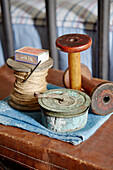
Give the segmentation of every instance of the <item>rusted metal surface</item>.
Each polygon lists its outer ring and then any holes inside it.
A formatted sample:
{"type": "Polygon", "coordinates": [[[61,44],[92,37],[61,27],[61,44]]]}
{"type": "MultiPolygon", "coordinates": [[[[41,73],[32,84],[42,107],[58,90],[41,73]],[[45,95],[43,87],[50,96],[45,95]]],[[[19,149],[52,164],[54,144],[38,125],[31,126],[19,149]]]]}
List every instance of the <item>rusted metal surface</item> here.
{"type": "Polygon", "coordinates": [[[46,98],[49,99],[47,98],[51,99],[49,98],[54,99],[60,100],[58,101],[65,103],[63,102],[68,102],[69,98],[70,99],[68,94],[64,92],[64,93],[57,94],[57,93],[48,94],[38,93],[35,92],[34,95],[36,97],[38,97],[38,99],[41,98],[46,98]]]}
{"type": "Polygon", "coordinates": [[[92,99],[91,105],[92,111],[97,114],[101,115],[105,115],[113,112],[113,83],[109,82],[105,82],[101,83],[95,87],[91,93],[91,101],[92,99]]]}
{"type": "Polygon", "coordinates": [[[61,132],[68,131],[75,131],[84,127],[87,121],[88,111],[88,110],[90,103],[90,99],[88,95],[80,91],[69,89],[53,89],[55,90],[50,90],[43,92],[43,96],[40,96],[42,97],[38,99],[38,101],[41,107],[42,113],[42,121],[43,123],[48,129],[61,132]]]}

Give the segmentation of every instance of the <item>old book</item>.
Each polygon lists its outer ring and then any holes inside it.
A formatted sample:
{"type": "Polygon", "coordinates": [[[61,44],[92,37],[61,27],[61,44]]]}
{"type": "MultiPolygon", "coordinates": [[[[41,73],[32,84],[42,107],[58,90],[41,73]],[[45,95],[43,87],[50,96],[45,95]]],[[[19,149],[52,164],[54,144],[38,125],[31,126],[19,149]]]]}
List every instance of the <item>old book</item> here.
{"type": "Polygon", "coordinates": [[[25,47],[19,49],[15,51],[14,56],[15,56],[15,60],[18,61],[27,63],[31,64],[35,64],[33,65],[37,64],[41,59],[41,64],[49,59],[49,51],[44,49],[39,49],[32,47],[25,46],[25,47]]]}

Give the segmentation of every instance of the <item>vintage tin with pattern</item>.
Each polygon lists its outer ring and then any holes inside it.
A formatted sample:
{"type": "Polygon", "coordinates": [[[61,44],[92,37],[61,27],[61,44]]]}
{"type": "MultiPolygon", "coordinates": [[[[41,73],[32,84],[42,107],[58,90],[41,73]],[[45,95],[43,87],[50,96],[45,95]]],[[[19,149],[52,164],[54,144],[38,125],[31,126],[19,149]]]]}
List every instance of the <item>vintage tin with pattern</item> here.
{"type": "Polygon", "coordinates": [[[86,125],[87,121],[88,114],[88,110],[90,103],[90,97],[86,94],[82,92],[77,90],[67,89],[52,89],[54,90],[50,90],[43,92],[43,96],[44,95],[42,98],[38,98],[38,101],[40,105],[42,113],[42,122],[44,126],[51,130],[59,132],[75,131],[82,128],[86,125]]]}

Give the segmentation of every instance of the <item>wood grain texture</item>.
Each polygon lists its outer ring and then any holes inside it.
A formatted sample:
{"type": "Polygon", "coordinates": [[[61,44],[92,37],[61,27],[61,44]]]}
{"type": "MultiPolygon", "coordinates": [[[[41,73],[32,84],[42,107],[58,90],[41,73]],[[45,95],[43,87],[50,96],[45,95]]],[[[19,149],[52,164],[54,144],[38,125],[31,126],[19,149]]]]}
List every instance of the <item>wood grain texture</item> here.
{"type": "Polygon", "coordinates": [[[2,100],[8,96],[13,90],[15,80],[14,71],[11,69],[5,64],[6,65],[3,65],[0,69],[0,100],[2,100]]]}
{"type": "Polygon", "coordinates": [[[81,90],[81,68],[80,59],[81,61],[80,57],[80,53],[68,53],[68,58],[69,72],[69,80],[71,89],[81,90]]]}
{"type": "Polygon", "coordinates": [[[72,89],[81,90],[81,75],[80,52],[86,50],[90,47],[92,43],[92,39],[87,35],[81,34],[65,34],[67,35],[63,35],[57,38],[56,43],[56,47],[62,51],[64,52],[68,52],[68,57],[69,73],[69,78],[70,88],[72,89]]]}
{"type": "Polygon", "coordinates": [[[56,43],[57,48],[64,52],[72,53],[79,52],[86,50],[90,47],[92,43],[92,39],[87,35],[83,34],[67,34],[63,35],[57,38],[56,43]]]}
{"type": "MultiPolygon", "coordinates": [[[[76,146],[57,140],[42,135],[38,135],[35,133],[30,132],[17,128],[8,126],[0,125],[0,156],[8,159],[18,163],[30,169],[37,169],[44,170],[53,169],[57,170],[58,169],[62,169],[91,170],[113,170],[113,143],[112,145],[113,138],[113,116],[111,116],[110,119],[105,122],[96,132],[96,133],[87,140],[76,146]]],[[[13,88],[14,78],[13,71],[8,68],[5,64],[0,70],[0,98],[2,99],[11,92],[13,88]]],[[[63,71],[56,70],[50,69],[49,74],[47,78],[48,82],[54,83],[54,84],[63,86],[62,79],[63,71]]]]}
{"type": "MultiPolygon", "coordinates": [[[[81,78],[82,80],[82,76],[87,77],[88,80],[91,80],[91,73],[89,69],[86,65],[81,63],[81,78]]],[[[69,77],[69,69],[67,68],[64,73],[63,78],[63,83],[66,88],[70,88],[69,77]]]]}

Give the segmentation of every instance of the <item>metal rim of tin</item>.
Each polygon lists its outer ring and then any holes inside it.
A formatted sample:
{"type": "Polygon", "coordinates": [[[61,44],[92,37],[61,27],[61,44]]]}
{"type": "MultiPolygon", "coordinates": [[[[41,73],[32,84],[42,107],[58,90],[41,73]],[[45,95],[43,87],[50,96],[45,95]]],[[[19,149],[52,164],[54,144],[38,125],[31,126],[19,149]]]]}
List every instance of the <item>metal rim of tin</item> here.
{"type": "Polygon", "coordinates": [[[90,97],[86,94],[85,93],[78,90],[68,89],[51,89],[53,90],[48,90],[42,93],[47,94],[53,94],[53,96],[55,92],[57,94],[66,93],[64,92],[68,93],[69,97],[69,99],[68,103],[64,103],[59,101],[58,99],[44,98],[40,98],[39,97],[38,102],[40,105],[41,109],[43,109],[46,113],[47,115],[57,117],[68,117],[79,116],[83,114],[88,108],[91,102],[90,97]]]}

